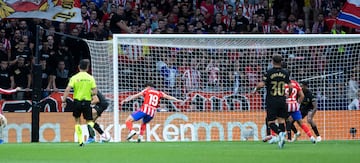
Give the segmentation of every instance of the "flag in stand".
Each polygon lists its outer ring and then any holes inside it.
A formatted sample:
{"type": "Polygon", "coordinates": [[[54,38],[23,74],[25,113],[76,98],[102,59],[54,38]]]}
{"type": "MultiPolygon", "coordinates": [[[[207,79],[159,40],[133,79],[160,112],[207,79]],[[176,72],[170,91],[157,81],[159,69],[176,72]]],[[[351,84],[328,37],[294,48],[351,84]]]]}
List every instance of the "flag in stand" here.
{"type": "Polygon", "coordinates": [[[81,11],[81,7],[80,0],[0,0],[0,19],[7,18],[31,18],[48,19],[48,20],[64,22],[80,23],[82,22],[81,11]]]}
{"type": "Polygon", "coordinates": [[[360,0],[348,0],[344,5],[337,18],[336,23],[345,26],[357,29],[360,29],[360,0]]]}

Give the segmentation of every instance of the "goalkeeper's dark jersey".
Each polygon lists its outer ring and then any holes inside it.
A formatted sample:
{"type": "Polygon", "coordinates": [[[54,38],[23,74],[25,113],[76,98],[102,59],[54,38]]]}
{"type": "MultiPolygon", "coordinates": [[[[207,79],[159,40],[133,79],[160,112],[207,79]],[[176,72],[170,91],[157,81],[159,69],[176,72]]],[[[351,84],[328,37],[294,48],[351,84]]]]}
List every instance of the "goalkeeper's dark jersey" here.
{"type": "Polygon", "coordinates": [[[300,107],[301,110],[310,110],[314,108],[312,103],[316,101],[316,96],[314,96],[312,92],[310,90],[306,90],[305,92],[304,90],[304,95],[305,95],[304,99],[301,104],[300,107]]]}
{"type": "Polygon", "coordinates": [[[97,108],[97,111],[102,113],[105,109],[106,110],[109,104],[106,99],[104,95],[98,91],[97,95],[99,99],[99,103],[95,105],[99,106],[99,111],[97,108]]]}

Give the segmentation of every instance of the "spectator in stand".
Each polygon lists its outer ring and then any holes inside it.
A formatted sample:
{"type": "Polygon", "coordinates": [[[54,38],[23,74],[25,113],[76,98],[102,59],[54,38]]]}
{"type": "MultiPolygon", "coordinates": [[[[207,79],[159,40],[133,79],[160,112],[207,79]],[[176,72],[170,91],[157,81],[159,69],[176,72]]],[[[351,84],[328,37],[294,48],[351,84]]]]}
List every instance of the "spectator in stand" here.
{"type": "Polygon", "coordinates": [[[69,34],[69,31],[68,31],[66,23],[62,22],[60,22],[58,28],[58,32],[61,33],[65,34],[69,34]]]}
{"type": "Polygon", "coordinates": [[[298,19],[297,23],[295,24],[297,25],[294,29],[294,34],[305,34],[306,30],[306,28],[305,28],[303,19],[298,19]]]}
{"type": "Polygon", "coordinates": [[[213,19],[215,11],[214,6],[212,3],[212,0],[205,0],[201,2],[201,7],[200,5],[201,13],[202,14],[203,14],[205,18],[205,22],[208,24],[212,24],[213,19]]]}
{"type": "Polygon", "coordinates": [[[265,16],[263,15],[258,15],[257,20],[257,21],[254,25],[253,23],[252,33],[265,33],[265,31],[263,27],[265,24],[265,16]]]}
{"type": "Polygon", "coordinates": [[[242,88],[241,87],[241,82],[243,77],[244,79],[244,74],[241,70],[240,62],[237,59],[234,64],[233,66],[230,66],[231,68],[229,72],[230,79],[230,83],[232,88],[233,94],[239,94],[242,88]]]}
{"type": "Polygon", "coordinates": [[[55,55],[56,60],[57,64],[59,61],[64,61],[65,65],[65,69],[69,70],[70,75],[74,74],[77,66],[75,65],[72,52],[70,51],[69,50],[68,46],[66,45],[64,40],[62,40],[59,45],[58,48],[58,49],[55,55]]]}
{"type": "Polygon", "coordinates": [[[228,28],[226,33],[230,34],[234,34],[239,33],[239,30],[236,24],[236,20],[233,18],[232,20],[231,18],[230,26],[228,28]]]}
{"type": "Polygon", "coordinates": [[[193,16],[194,12],[195,11],[191,11],[193,10],[187,6],[189,5],[184,4],[180,6],[181,8],[180,12],[179,13],[179,17],[181,17],[185,18],[186,21],[189,21],[192,16],[193,16]]]}
{"type": "MultiPolygon", "coordinates": [[[[75,65],[79,64],[80,60],[80,59],[85,58],[90,58],[89,54],[90,54],[89,50],[87,46],[86,42],[83,42],[85,41],[79,39],[67,38],[65,41],[65,45],[67,46],[69,51],[73,54],[74,64],[75,65]]],[[[77,28],[73,28],[75,29],[72,29],[71,35],[75,37],[80,37],[79,29],[77,28]]],[[[57,64],[58,63],[53,64],[56,66],[57,64]]]]}
{"type": "Polygon", "coordinates": [[[6,35],[6,31],[5,29],[0,27],[0,42],[2,45],[0,48],[4,48],[1,50],[7,54],[11,54],[11,43],[9,39],[8,39],[6,35]]]}
{"type": "Polygon", "coordinates": [[[285,20],[281,21],[281,22],[279,30],[279,33],[282,34],[287,34],[288,32],[287,28],[288,22],[285,20]]]}
{"type": "MultiPolygon", "coordinates": [[[[29,90],[31,86],[31,76],[30,69],[29,67],[25,65],[25,58],[21,55],[19,55],[16,60],[16,63],[12,66],[11,67],[10,73],[11,89],[16,89],[14,88],[20,87],[23,89],[29,90]]],[[[16,100],[24,100],[25,94],[25,92],[18,92],[14,94],[13,95],[13,99],[16,100]]]]}
{"type": "Polygon", "coordinates": [[[69,71],[69,70],[65,68],[65,62],[63,61],[59,61],[52,80],[52,86],[55,90],[60,89],[65,89],[67,85],[70,76],[69,71]]]}
{"type": "Polygon", "coordinates": [[[56,56],[57,50],[58,52],[58,48],[55,44],[54,39],[54,37],[50,35],[48,36],[47,37],[47,48],[42,51],[43,53],[41,54],[45,54],[49,57],[47,57],[47,62],[51,69],[54,70],[55,70],[57,63],[56,56]]]}
{"type": "Polygon", "coordinates": [[[33,34],[32,32],[28,30],[28,26],[26,21],[25,20],[21,20],[23,21],[20,21],[19,27],[21,34],[21,35],[25,35],[29,37],[28,38],[32,39],[33,35],[33,34]]]}
{"type": "Polygon", "coordinates": [[[222,26],[222,29],[226,29],[226,25],[222,20],[222,15],[221,13],[217,13],[215,16],[215,22],[214,20],[210,26],[210,32],[213,32],[217,31],[218,26],[222,26]]]}
{"type": "Polygon", "coordinates": [[[222,23],[223,21],[226,26],[227,27],[223,29],[227,30],[228,29],[230,25],[233,18],[235,18],[236,14],[235,13],[232,5],[225,5],[227,6],[226,8],[226,12],[224,16],[222,18],[222,23]]]}
{"type": "Polygon", "coordinates": [[[10,39],[11,49],[11,53],[9,55],[13,54],[16,50],[17,48],[17,46],[21,39],[21,35],[22,37],[20,30],[16,29],[14,32],[14,34],[11,40],[10,39]]]}
{"type": "Polygon", "coordinates": [[[211,91],[218,91],[219,89],[219,77],[220,69],[218,65],[218,61],[217,59],[213,57],[208,64],[206,68],[207,76],[208,74],[208,79],[207,88],[211,91]]]}
{"type": "Polygon", "coordinates": [[[97,12],[94,10],[93,9],[90,13],[90,17],[87,19],[83,20],[83,24],[85,28],[86,33],[87,33],[91,32],[91,28],[95,25],[98,25],[99,21],[98,23],[98,19],[97,12]]]}
{"type": "Polygon", "coordinates": [[[113,34],[118,33],[131,33],[131,29],[128,27],[127,22],[128,21],[126,16],[124,12],[124,7],[119,6],[115,15],[112,16],[110,23],[110,27],[111,31],[113,34]]]}
{"type": "MultiPolygon", "coordinates": [[[[166,56],[166,61],[165,65],[161,66],[160,69],[160,74],[163,78],[163,81],[164,91],[173,96],[181,95],[180,94],[180,89],[176,88],[180,85],[178,85],[179,72],[175,64],[175,54],[173,57],[173,54],[169,54],[169,56],[166,56]]],[[[174,51],[173,53],[175,53],[174,51]]]]}
{"type": "Polygon", "coordinates": [[[105,29],[105,26],[103,22],[99,22],[96,32],[97,38],[96,40],[99,41],[103,41],[108,40],[109,36],[109,31],[105,29]]]}
{"type": "MultiPolygon", "coordinates": [[[[22,40],[20,40],[17,46],[17,48],[15,52],[11,54],[10,59],[10,65],[15,65],[17,63],[18,59],[20,56],[25,59],[25,64],[30,64],[31,58],[32,60],[32,55],[30,49],[27,47],[26,46],[24,41],[22,40]]],[[[15,86],[14,88],[16,88],[15,86]]]]}
{"type": "Polygon", "coordinates": [[[360,109],[359,104],[360,93],[359,84],[359,80],[356,76],[355,73],[352,73],[350,79],[348,83],[348,96],[351,101],[349,105],[348,106],[348,110],[358,110],[360,109]]]}
{"type": "Polygon", "coordinates": [[[90,11],[89,13],[87,5],[82,4],[81,7],[81,14],[83,21],[87,20],[90,16],[90,11]]]}
{"type": "Polygon", "coordinates": [[[184,92],[185,94],[189,93],[193,91],[199,90],[201,85],[201,75],[200,71],[197,70],[197,60],[195,59],[191,59],[190,63],[190,67],[187,68],[183,74],[182,78],[184,87],[184,92]]]}
{"type": "Polygon", "coordinates": [[[296,16],[294,14],[290,14],[288,17],[287,31],[290,33],[293,33],[289,31],[295,31],[293,30],[297,27],[296,22],[296,16]]]}
{"type": "Polygon", "coordinates": [[[42,98],[49,96],[51,87],[51,82],[52,78],[51,78],[53,74],[52,74],[53,72],[52,71],[47,64],[47,62],[46,58],[42,57],[40,57],[40,63],[42,70],[42,76],[41,74],[42,82],[42,90],[43,88],[42,94],[42,98]]]}
{"type": "MultiPolygon", "coordinates": [[[[5,89],[9,89],[11,88],[11,84],[10,77],[11,74],[8,61],[7,58],[2,58],[0,62],[0,88],[5,89]]],[[[4,99],[7,100],[11,99],[12,96],[10,95],[1,95],[0,93],[0,99],[4,99]]]]}
{"type": "Polygon", "coordinates": [[[227,6],[228,5],[224,4],[223,0],[219,0],[219,2],[218,0],[214,6],[214,14],[220,13],[222,15],[226,15],[227,13],[227,6]]]}
{"type": "Polygon", "coordinates": [[[336,24],[336,19],[338,15],[339,12],[337,8],[335,7],[334,6],[331,10],[331,11],[328,16],[325,17],[325,24],[327,25],[327,29],[333,29],[335,22],[336,24]]]}
{"type": "Polygon", "coordinates": [[[116,5],[112,3],[110,6],[110,12],[108,12],[104,13],[104,15],[101,20],[101,22],[106,22],[106,21],[111,19],[113,15],[115,15],[117,11],[117,9],[116,5]]]}
{"type": "Polygon", "coordinates": [[[325,23],[324,19],[324,15],[321,13],[319,13],[316,21],[313,25],[312,28],[312,33],[315,34],[320,34],[329,33],[329,29],[327,25],[325,23]]]}
{"type": "Polygon", "coordinates": [[[237,12],[237,13],[235,17],[236,22],[236,26],[239,30],[239,33],[246,33],[250,31],[250,29],[249,20],[245,17],[243,15],[243,11],[242,9],[238,9],[237,12]]]}
{"type": "Polygon", "coordinates": [[[32,43],[30,39],[29,41],[29,37],[26,35],[22,35],[22,41],[24,41],[25,47],[26,50],[30,50],[28,51],[32,54],[34,54],[35,50],[35,48],[34,50],[35,45],[33,42],[32,43]]]}
{"type": "Polygon", "coordinates": [[[9,60],[9,56],[6,50],[5,51],[5,46],[4,48],[3,43],[0,42],[0,60],[4,60],[8,61],[9,60]]]}

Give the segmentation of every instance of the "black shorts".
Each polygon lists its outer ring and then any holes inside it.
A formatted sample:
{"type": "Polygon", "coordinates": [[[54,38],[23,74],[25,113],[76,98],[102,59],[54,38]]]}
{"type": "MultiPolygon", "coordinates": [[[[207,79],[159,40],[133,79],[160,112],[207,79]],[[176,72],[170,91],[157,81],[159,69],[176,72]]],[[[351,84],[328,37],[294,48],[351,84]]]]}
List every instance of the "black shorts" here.
{"type": "Polygon", "coordinates": [[[73,109],[73,115],[75,118],[79,118],[81,115],[82,113],[84,118],[86,120],[93,120],[92,114],[92,110],[90,106],[91,101],[82,101],[74,100],[73,107],[72,105],[73,109]]]}
{"type": "Polygon", "coordinates": [[[102,113],[107,109],[108,105],[107,103],[105,104],[101,104],[101,103],[96,105],[92,108],[96,110],[97,114],[97,116],[101,116],[102,113]]]}
{"type": "Polygon", "coordinates": [[[313,109],[306,109],[300,108],[300,111],[303,119],[304,118],[307,116],[309,112],[313,111],[313,109]]]}
{"type": "Polygon", "coordinates": [[[267,117],[268,121],[273,121],[277,119],[278,117],[283,118],[287,118],[288,116],[287,107],[286,100],[284,99],[267,99],[266,104],[267,117]]]}

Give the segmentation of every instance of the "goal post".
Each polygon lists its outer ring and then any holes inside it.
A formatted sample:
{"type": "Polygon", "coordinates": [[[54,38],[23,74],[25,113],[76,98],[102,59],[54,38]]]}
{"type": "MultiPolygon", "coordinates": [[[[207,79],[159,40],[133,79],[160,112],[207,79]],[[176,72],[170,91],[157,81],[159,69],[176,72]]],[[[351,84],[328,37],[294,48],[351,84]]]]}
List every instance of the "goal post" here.
{"type": "MultiPolygon", "coordinates": [[[[276,54],[281,54],[288,66],[292,79],[308,82],[311,90],[317,99],[318,109],[314,119],[318,126],[321,136],[326,140],[338,140],[359,139],[360,135],[349,132],[360,128],[360,112],[358,106],[354,104],[355,96],[350,92],[349,83],[351,79],[359,82],[360,61],[360,35],[335,35],[331,34],[297,35],[228,35],[162,34],[158,35],[132,34],[114,34],[111,41],[87,41],[91,54],[92,72],[97,82],[98,87],[109,99],[111,103],[109,108],[101,118],[100,124],[111,133],[114,142],[124,141],[128,132],[124,123],[126,117],[141,106],[142,99],[137,99],[120,106],[119,102],[125,98],[142,90],[144,83],[150,81],[154,83],[156,88],[185,101],[185,103],[179,103],[163,100],[153,120],[147,126],[145,141],[216,141],[261,140],[265,135],[264,121],[265,117],[264,89],[255,95],[249,94],[257,82],[261,81],[262,76],[271,65],[271,55],[276,54]]],[[[139,129],[139,122],[135,122],[134,127],[139,129]]],[[[307,140],[306,134],[302,135],[301,140],[307,140]]]]}

